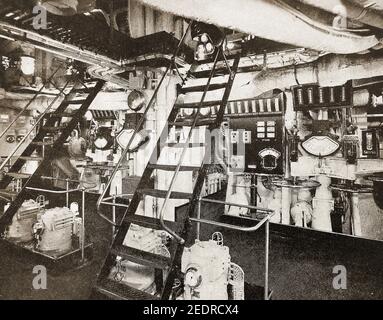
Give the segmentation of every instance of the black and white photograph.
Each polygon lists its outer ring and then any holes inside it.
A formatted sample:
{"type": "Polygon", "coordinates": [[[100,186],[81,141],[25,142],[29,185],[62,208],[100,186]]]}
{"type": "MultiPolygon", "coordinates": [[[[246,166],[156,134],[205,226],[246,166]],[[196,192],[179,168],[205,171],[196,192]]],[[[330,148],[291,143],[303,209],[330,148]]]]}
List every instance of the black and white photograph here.
{"type": "Polygon", "coordinates": [[[239,317],[247,304],[270,303],[280,300],[383,300],[383,0],[0,0],[0,300],[101,301],[125,300],[132,319],[169,319],[196,316],[239,317]]]}

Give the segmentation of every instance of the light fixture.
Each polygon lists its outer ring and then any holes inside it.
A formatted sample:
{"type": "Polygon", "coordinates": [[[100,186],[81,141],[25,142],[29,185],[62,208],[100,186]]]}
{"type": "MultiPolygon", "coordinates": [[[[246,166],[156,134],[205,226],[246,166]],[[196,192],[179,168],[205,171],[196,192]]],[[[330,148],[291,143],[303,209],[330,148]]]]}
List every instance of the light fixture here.
{"type": "Polygon", "coordinates": [[[31,56],[25,56],[25,55],[20,57],[20,68],[23,74],[27,76],[29,76],[34,75],[35,71],[35,58],[31,56]]]}
{"type": "Polygon", "coordinates": [[[113,147],[114,143],[114,138],[112,135],[112,129],[108,127],[100,127],[97,132],[94,141],[94,145],[96,149],[106,151],[104,150],[109,150],[113,147]]]}
{"type": "Polygon", "coordinates": [[[75,15],[77,12],[78,0],[41,0],[41,5],[49,12],[55,15],[59,15],[66,16],[75,15]]]}
{"type": "Polygon", "coordinates": [[[141,109],[145,107],[146,103],[146,99],[145,94],[138,90],[134,90],[129,94],[128,99],[128,106],[131,110],[135,112],[139,112],[141,109]]]}
{"type": "Polygon", "coordinates": [[[217,47],[219,47],[224,41],[225,37],[222,31],[217,27],[213,25],[200,22],[194,21],[191,27],[191,35],[193,40],[197,41],[197,45],[195,51],[195,60],[200,61],[205,60],[211,57],[214,53],[217,47]]]}

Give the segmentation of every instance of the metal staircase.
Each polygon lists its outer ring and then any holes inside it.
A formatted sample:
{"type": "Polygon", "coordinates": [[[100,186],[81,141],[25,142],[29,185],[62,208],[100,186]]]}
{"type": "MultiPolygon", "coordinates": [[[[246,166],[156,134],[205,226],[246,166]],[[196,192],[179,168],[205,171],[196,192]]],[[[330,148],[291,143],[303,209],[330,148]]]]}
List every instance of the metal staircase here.
{"type": "MultiPolygon", "coordinates": [[[[201,126],[208,126],[212,129],[219,128],[223,120],[226,107],[240,60],[240,54],[236,55],[231,66],[229,64],[220,46],[215,54],[213,66],[209,74],[206,85],[202,86],[188,87],[184,85],[179,90],[179,94],[194,92],[203,93],[199,103],[187,104],[176,102],[173,106],[164,129],[159,138],[156,147],[144,172],[134,195],[122,220],[122,224],[118,226],[118,231],[100,274],[92,295],[93,299],[151,300],[160,299],[170,299],[174,282],[179,274],[180,264],[185,242],[188,237],[191,217],[199,200],[204,181],[210,164],[203,161],[199,167],[182,164],[188,148],[205,146],[205,143],[191,143],[194,130],[201,126]],[[111,270],[116,263],[116,258],[130,261],[148,267],[154,268],[156,272],[157,293],[153,295],[116,281],[109,277],[111,270]],[[167,231],[171,238],[168,248],[170,253],[169,257],[135,249],[123,244],[131,225],[136,225],[150,229],[167,231]],[[188,213],[182,221],[173,222],[164,220],[167,202],[171,199],[184,199],[190,201],[188,213]],[[158,219],[137,214],[140,202],[145,196],[165,199],[158,219]],[[199,170],[194,187],[193,193],[175,192],[173,188],[179,172],[195,170],[199,170]],[[175,171],[168,190],[160,190],[152,188],[150,182],[152,174],[156,170],[175,171]],[[158,159],[165,148],[183,148],[177,165],[157,164],[158,159]],[[182,143],[166,142],[171,128],[189,126],[190,128],[186,141],[182,143]],[[218,61],[225,61],[227,66],[226,75],[228,75],[226,83],[211,84],[217,73],[216,68],[218,61]],[[216,104],[220,106],[214,118],[206,120],[198,111],[216,104]],[[180,109],[191,108],[197,110],[194,117],[185,122],[177,120],[180,109]],[[225,89],[222,99],[213,103],[205,101],[208,92],[216,89],[225,89]]],[[[111,204],[102,200],[105,196],[105,191],[98,201],[98,206],[111,204]]],[[[129,153],[130,142],[122,157],[129,153]]],[[[189,72],[189,76],[198,77],[198,73],[189,72]]],[[[142,122],[137,125],[137,133],[141,128],[142,122]]],[[[115,223],[104,216],[110,223],[115,223]]],[[[152,100],[146,110],[150,107],[152,100]]],[[[119,163],[115,169],[118,170],[119,163]]]]}
{"type": "Polygon", "coordinates": [[[28,187],[32,187],[41,182],[41,176],[63,146],[67,139],[83,117],[94,99],[104,85],[104,81],[98,81],[94,84],[90,85],[86,85],[78,78],[68,80],[49,106],[40,114],[33,127],[13,151],[0,166],[3,177],[0,183],[0,197],[7,198],[12,200],[11,204],[0,218],[0,234],[4,232],[6,227],[11,223],[13,217],[21,206],[24,201],[28,199],[28,187]],[[21,171],[23,167],[28,161],[38,161],[39,163],[36,170],[31,174],[26,174],[21,171]],[[20,156],[15,156],[21,145],[28,140],[38,127],[38,130],[35,136],[21,154],[20,156]],[[10,185],[14,180],[22,181],[21,186],[19,190],[11,190],[10,185]],[[56,109],[52,112],[52,108],[55,103],[58,104],[63,95],[66,96],[56,109]],[[61,121],[63,117],[70,119],[65,125],[61,125],[61,121]],[[34,155],[41,148],[44,150],[38,156],[34,155]],[[9,165],[7,164],[15,158],[17,159],[9,165]],[[7,165],[9,169],[6,171],[4,170],[7,165]],[[80,99],[77,95],[81,93],[80,99]]]}

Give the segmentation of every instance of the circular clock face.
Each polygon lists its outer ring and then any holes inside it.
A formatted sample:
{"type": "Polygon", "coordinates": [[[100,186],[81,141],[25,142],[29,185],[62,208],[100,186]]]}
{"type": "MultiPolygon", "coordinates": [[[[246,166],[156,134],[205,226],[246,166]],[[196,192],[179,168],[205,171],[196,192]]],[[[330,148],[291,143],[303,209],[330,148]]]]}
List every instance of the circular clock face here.
{"type": "Polygon", "coordinates": [[[306,140],[301,144],[303,149],[310,154],[319,157],[319,156],[324,157],[328,156],[334,153],[338,150],[340,146],[339,142],[336,141],[328,136],[323,135],[325,136],[312,136],[306,140]]]}

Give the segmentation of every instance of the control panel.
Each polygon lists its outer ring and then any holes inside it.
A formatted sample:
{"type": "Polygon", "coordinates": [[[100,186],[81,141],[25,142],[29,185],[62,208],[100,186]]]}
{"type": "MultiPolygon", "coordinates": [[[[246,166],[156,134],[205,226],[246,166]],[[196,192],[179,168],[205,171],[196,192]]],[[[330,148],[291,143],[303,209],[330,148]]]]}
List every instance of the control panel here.
{"type": "MultiPolygon", "coordinates": [[[[263,98],[262,101],[265,105],[275,104],[279,104],[278,107],[274,107],[272,112],[265,108],[264,112],[259,112],[256,114],[232,114],[228,119],[230,130],[230,145],[231,151],[230,164],[233,171],[241,171],[251,173],[277,175],[282,175],[284,172],[284,104],[283,94],[278,94],[268,98],[263,98]]],[[[257,100],[257,105],[262,103],[257,100]]]]}

